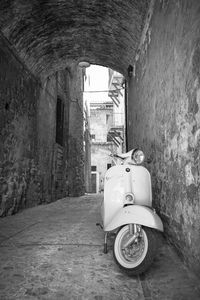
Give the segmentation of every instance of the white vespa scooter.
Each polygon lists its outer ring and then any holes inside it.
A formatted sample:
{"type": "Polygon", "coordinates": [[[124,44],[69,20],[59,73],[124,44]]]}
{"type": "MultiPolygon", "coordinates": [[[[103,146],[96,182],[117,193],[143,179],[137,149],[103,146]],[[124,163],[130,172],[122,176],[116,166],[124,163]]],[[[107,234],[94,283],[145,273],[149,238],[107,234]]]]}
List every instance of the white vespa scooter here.
{"type": "Polygon", "coordinates": [[[113,251],[115,260],[122,270],[126,271],[130,275],[137,275],[142,273],[149,267],[153,260],[157,251],[158,240],[158,231],[163,231],[163,225],[161,220],[152,207],[152,201],[151,178],[150,174],[147,169],[140,165],[144,162],[144,155],[142,151],[138,149],[134,149],[124,154],[118,155],[111,155],[115,161],[116,165],[107,170],[105,177],[104,192],[104,199],[101,208],[101,212],[103,223],[103,229],[105,232],[104,249],[104,253],[107,253],[107,236],[109,232],[116,232],[113,251]],[[116,163],[120,158],[121,164],[116,163]]]}

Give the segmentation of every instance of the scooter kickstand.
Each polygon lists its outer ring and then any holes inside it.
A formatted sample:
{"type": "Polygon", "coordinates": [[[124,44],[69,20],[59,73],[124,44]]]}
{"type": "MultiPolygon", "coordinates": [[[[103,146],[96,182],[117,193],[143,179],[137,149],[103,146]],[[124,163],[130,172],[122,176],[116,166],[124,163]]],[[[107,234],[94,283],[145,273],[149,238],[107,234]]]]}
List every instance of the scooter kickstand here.
{"type": "Polygon", "coordinates": [[[108,233],[106,231],[104,238],[104,252],[103,250],[104,254],[106,254],[108,253],[107,244],[107,237],[108,233]]]}
{"type": "Polygon", "coordinates": [[[99,226],[102,230],[103,228],[103,227],[101,223],[96,223],[96,226],[99,226]]]}

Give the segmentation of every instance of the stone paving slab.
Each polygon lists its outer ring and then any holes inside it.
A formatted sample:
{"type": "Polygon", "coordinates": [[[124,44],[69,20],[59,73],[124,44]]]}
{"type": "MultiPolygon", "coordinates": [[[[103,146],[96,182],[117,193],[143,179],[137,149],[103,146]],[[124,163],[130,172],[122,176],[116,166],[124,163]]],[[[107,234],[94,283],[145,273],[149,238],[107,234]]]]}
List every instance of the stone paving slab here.
{"type": "Polygon", "coordinates": [[[154,263],[145,275],[134,277],[129,277],[120,270],[113,260],[112,251],[113,235],[109,240],[109,254],[103,254],[103,232],[95,224],[100,221],[100,207],[101,195],[88,195],[78,198],[65,198],[51,204],[28,209],[14,216],[0,219],[0,300],[23,300],[50,299],[103,300],[107,299],[126,300],[154,300],[158,299],[166,300],[170,299],[177,300],[200,300],[200,282],[183,264],[172,247],[162,238],[162,244],[154,263]]]}

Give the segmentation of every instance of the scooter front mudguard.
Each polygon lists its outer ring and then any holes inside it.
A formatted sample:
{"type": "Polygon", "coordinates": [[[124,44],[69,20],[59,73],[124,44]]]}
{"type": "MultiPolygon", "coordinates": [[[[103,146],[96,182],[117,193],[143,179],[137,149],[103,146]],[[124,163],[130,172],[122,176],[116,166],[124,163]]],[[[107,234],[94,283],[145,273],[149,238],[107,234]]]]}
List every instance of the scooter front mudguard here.
{"type": "Polygon", "coordinates": [[[104,231],[108,232],[116,229],[121,226],[128,224],[138,224],[152,228],[156,229],[162,232],[164,231],[162,222],[160,218],[156,213],[155,211],[148,207],[137,205],[129,205],[119,210],[109,223],[104,225],[104,231]]]}

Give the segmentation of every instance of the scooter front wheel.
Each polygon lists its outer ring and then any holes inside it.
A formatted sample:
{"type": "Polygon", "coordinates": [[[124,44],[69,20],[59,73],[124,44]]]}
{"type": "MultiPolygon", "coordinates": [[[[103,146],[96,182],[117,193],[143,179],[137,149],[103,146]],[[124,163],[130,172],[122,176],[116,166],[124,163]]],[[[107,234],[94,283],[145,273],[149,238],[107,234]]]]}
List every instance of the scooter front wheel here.
{"type": "Polygon", "coordinates": [[[145,272],[151,264],[154,258],[157,251],[157,233],[156,231],[146,227],[142,227],[139,236],[136,241],[135,241],[125,248],[124,246],[130,238],[130,234],[129,225],[126,225],[120,229],[115,238],[113,251],[114,257],[117,263],[123,271],[124,271],[129,275],[138,275],[145,272]]]}

